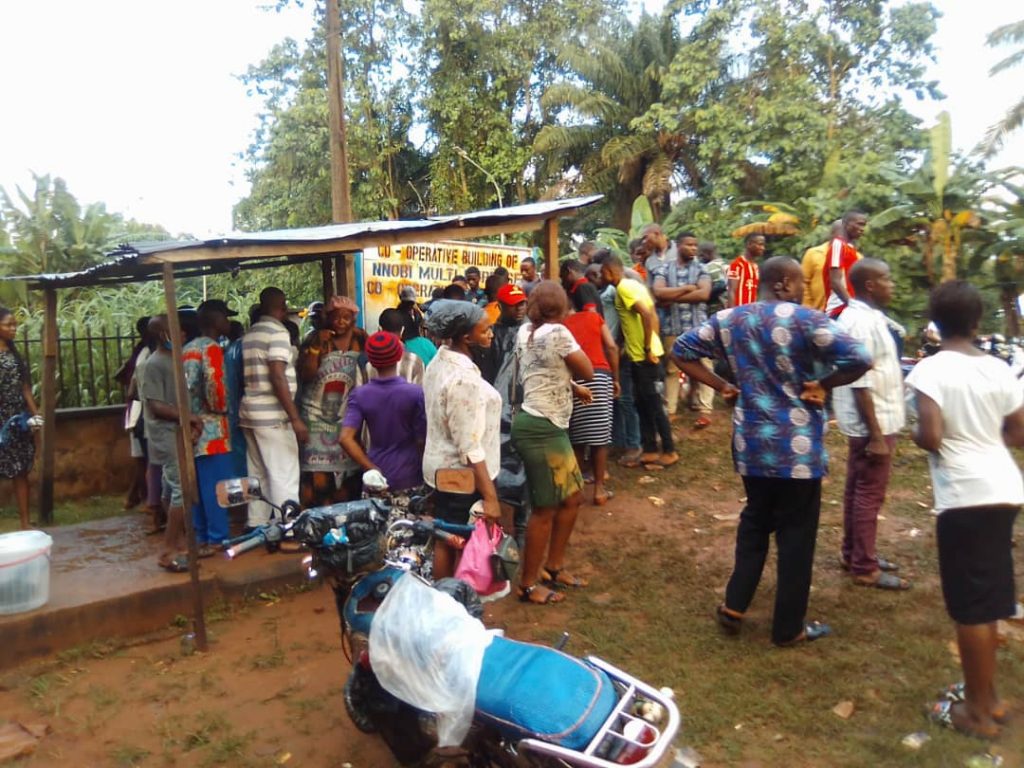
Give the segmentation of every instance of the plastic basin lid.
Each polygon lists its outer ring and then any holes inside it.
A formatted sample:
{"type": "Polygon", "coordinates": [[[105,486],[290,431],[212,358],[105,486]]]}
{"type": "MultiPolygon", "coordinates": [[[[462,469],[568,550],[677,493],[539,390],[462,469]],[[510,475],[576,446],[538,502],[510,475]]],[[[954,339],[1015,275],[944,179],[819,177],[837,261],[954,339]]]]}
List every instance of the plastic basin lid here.
{"type": "Polygon", "coordinates": [[[0,535],[0,567],[20,562],[47,551],[52,547],[53,540],[49,535],[41,531],[19,531],[11,533],[0,535]]]}

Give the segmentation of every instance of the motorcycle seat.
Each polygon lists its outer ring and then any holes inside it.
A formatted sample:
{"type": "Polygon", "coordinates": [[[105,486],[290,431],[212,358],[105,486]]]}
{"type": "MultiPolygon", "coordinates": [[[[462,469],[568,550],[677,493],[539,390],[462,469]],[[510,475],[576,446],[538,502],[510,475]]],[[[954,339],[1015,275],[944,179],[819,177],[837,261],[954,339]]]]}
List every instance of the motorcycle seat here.
{"type": "Polygon", "coordinates": [[[511,737],[540,739],[572,750],[583,750],[595,736],[618,702],[618,697],[611,679],[602,671],[581,660],[551,648],[495,637],[484,654],[476,695],[476,714],[511,737]]]}

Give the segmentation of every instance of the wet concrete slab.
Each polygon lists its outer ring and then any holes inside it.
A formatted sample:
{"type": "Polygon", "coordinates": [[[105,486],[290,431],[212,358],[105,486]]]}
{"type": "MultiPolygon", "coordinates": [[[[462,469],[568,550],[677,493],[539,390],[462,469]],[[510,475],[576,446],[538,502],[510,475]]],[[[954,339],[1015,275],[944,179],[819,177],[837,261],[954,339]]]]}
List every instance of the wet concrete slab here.
{"type": "MultiPolygon", "coordinates": [[[[188,574],[170,574],[155,563],[160,550],[160,536],[147,536],[148,518],[135,514],[45,530],[55,539],[51,556],[50,599],[46,605],[34,611],[11,615],[0,615],[0,668],[96,641],[136,636],[164,628],[178,616],[192,616],[192,589],[188,574]]],[[[200,561],[200,583],[206,605],[219,599],[236,600],[251,594],[299,583],[305,578],[299,554],[271,553],[255,549],[232,561],[220,555],[200,561]]]]}

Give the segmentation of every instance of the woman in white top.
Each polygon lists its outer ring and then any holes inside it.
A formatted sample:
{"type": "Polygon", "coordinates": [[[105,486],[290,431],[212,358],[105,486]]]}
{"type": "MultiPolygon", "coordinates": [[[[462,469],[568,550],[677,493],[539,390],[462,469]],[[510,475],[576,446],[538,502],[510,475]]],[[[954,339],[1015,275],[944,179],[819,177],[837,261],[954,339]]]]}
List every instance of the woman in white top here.
{"type": "MultiPolygon", "coordinates": [[[[426,409],[427,431],[423,459],[423,475],[425,482],[435,490],[435,516],[448,521],[463,524],[468,522],[470,507],[482,498],[484,515],[494,520],[501,516],[494,480],[500,469],[500,427],[501,398],[498,392],[484,380],[471,358],[471,347],[490,347],[493,337],[491,323],[481,308],[464,301],[439,300],[433,306],[426,328],[444,343],[425,372],[423,385],[426,409]],[[457,493],[436,490],[436,472],[448,469],[471,469],[475,492],[457,493]]],[[[446,544],[435,542],[433,576],[440,579],[454,574],[455,554],[446,544]]]]}
{"type": "Polygon", "coordinates": [[[932,720],[962,732],[986,738],[996,737],[1008,713],[995,691],[997,634],[996,621],[1014,614],[1016,601],[1011,546],[1012,525],[1024,498],[1024,486],[1020,472],[1007,446],[1024,446],[1024,389],[1005,363],[980,351],[972,344],[984,309],[979,291],[964,281],[942,283],[932,294],[928,313],[942,334],[941,349],[935,356],[921,360],[907,378],[908,400],[919,419],[913,434],[914,443],[928,451],[937,519],[937,539],[941,580],[946,607],[955,624],[965,683],[953,685],[931,711],[932,720]]]}
{"type": "Polygon", "coordinates": [[[573,383],[572,378],[588,381],[594,377],[592,364],[567,328],[559,322],[567,315],[568,301],[563,287],[552,281],[544,281],[531,292],[527,306],[528,322],[521,327],[517,335],[516,350],[524,398],[521,409],[513,418],[511,434],[512,443],[524,462],[533,508],[528,524],[520,577],[519,597],[522,601],[543,604],[561,601],[565,597],[551,588],[586,586],[586,582],[563,571],[565,553],[582,497],[583,481],[567,431],[572,412],[574,395],[589,403],[592,395],[587,388],[573,383]],[[541,568],[547,550],[546,566],[541,568]]]}

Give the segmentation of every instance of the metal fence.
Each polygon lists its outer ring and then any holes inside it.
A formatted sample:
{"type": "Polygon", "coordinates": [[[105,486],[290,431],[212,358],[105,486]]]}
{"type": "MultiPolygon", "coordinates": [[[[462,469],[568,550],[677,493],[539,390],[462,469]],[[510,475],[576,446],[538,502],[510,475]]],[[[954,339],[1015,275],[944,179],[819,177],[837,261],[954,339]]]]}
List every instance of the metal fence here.
{"type": "MultiPolygon", "coordinates": [[[[56,408],[94,407],[124,403],[124,388],[115,378],[115,374],[130,357],[134,344],[139,340],[132,329],[114,328],[112,333],[107,327],[100,328],[96,334],[90,329],[81,329],[74,326],[62,327],[58,320],[56,408]]],[[[40,390],[43,354],[42,338],[30,337],[29,329],[23,326],[18,343],[19,350],[30,370],[34,393],[38,396],[40,390]]]]}

